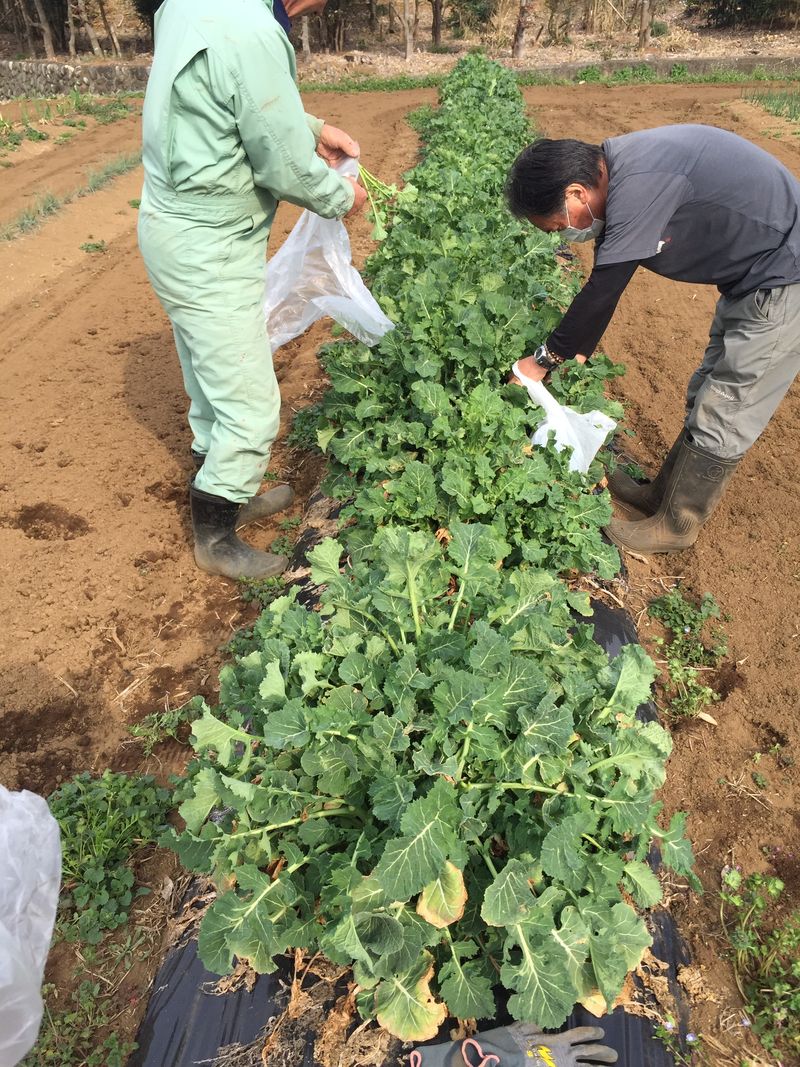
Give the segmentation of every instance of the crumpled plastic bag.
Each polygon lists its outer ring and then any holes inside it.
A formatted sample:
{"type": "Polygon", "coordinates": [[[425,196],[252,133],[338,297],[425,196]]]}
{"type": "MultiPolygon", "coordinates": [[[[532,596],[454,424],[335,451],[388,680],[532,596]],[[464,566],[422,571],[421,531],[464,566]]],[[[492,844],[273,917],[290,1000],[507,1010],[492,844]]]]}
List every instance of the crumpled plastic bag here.
{"type": "Polygon", "coordinates": [[[33,1046],[37,1038],[43,1012],[41,985],[55,920],[61,879],[61,853],[59,828],[44,799],[29,791],[11,792],[0,785],[0,1067],[15,1067],[33,1046]]]}
{"type": "Polygon", "coordinates": [[[587,413],[579,413],[570,408],[561,405],[548,391],[542,382],[533,381],[520,371],[518,363],[514,363],[513,372],[526,389],[532,401],[544,409],[546,417],[531,437],[531,445],[545,447],[548,443],[548,434],[554,433],[556,451],[572,448],[569,464],[570,470],[585,473],[609,435],[616,427],[616,421],[598,410],[587,413]]]}
{"type": "MultiPolygon", "coordinates": [[[[305,211],[283,244],[267,265],[265,310],[269,337],[273,351],[299,335],[320,318],[328,315],[366,345],[374,345],[394,325],[382,311],[352,263],[349,238],[344,223],[305,211]]],[[[358,174],[358,160],[346,159],[336,167],[337,173],[355,178],[358,174]]]]}

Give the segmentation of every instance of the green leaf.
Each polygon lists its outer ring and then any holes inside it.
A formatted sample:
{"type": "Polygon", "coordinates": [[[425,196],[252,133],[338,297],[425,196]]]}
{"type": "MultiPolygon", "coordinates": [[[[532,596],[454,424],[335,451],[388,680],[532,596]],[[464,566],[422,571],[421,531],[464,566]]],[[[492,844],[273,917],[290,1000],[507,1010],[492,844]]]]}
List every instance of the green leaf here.
{"type": "Polygon", "coordinates": [[[527,864],[511,858],[486,890],[480,915],[486,923],[492,926],[507,926],[524,920],[529,914],[535,902],[535,898],[530,885],[531,873],[527,864]]]}
{"type": "Polygon", "coordinates": [[[442,966],[438,975],[440,992],[450,1014],[458,1019],[494,1019],[496,1012],[495,998],[493,993],[494,973],[482,960],[468,960],[462,963],[455,957],[459,945],[453,945],[454,957],[442,966]]]}
{"type": "MultiPolygon", "coordinates": [[[[322,585],[339,581],[340,577],[339,563],[342,553],[342,547],[338,541],[329,537],[324,539],[313,549],[308,554],[308,560],[311,565],[311,572],[312,580],[315,584],[322,585]]],[[[320,446],[325,448],[325,444],[320,446]]]]}
{"type": "Polygon", "coordinates": [[[398,900],[406,900],[440,875],[448,858],[456,843],[454,828],[459,816],[453,787],[439,779],[425,797],[411,803],[401,818],[401,829],[405,836],[388,842],[373,874],[389,896],[398,900]]]}
{"type": "Polygon", "coordinates": [[[631,894],[639,907],[649,908],[661,902],[663,894],[661,885],[656,875],[646,863],[634,860],[625,864],[624,871],[624,881],[625,887],[631,894]]]}
{"type": "Polygon", "coordinates": [[[272,748],[283,749],[300,748],[308,744],[311,735],[308,728],[304,702],[298,698],[288,702],[279,710],[273,712],[266,717],[263,728],[263,737],[265,744],[272,748]]]}
{"type": "Polygon", "coordinates": [[[253,737],[241,729],[232,727],[216,718],[210,711],[206,710],[201,718],[194,721],[192,726],[193,736],[193,746],[197,752],[202,754],[210,749],[216,751],[218,763],[229,768],[235,761],[243,772],[249,766],[253,737]]]}

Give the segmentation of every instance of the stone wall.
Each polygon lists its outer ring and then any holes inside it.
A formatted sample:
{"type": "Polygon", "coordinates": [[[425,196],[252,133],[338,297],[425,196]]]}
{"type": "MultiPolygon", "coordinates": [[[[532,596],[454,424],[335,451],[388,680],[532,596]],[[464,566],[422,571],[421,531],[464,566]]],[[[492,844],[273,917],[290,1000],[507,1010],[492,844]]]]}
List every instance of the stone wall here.
{"type": "Polygon", "coordinates": [[[88,93],[106,95],[122,91],[133,92],[145,90],[149,71],[149,63],[70,63],[35,60],[0,60],[0,100],[7,100],[16,97],[47,97],[64,95],[75,89],[88,93]]]}

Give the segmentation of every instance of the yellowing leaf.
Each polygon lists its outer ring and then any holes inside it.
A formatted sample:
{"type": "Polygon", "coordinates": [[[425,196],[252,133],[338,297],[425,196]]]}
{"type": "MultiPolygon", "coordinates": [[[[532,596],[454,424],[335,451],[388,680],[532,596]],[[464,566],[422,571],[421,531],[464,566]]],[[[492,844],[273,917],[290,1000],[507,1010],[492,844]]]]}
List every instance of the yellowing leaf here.
{"type": "Polygon", "coordinates": [[[440,929],[448,926],[462,917],[467,897],[463,874],[455,865],[448,861],[445,865],[441,874],[432,882],[425,886],[418,900],[416,911],[424,919],[433,926],[440,929]]]}
{"type": "Polygon", "coordinates": [[[435,1037],[447,1014],[446,1005],[435,1000],[430,988],[430,982],[434,974],[433,959],[430,953],[423,952],[413,967],[403,974],[395,975],[380,983],[376,991],[375,998],[378,1023],[395,1036],[404,1041],[425,1041],[435,1037]]]}

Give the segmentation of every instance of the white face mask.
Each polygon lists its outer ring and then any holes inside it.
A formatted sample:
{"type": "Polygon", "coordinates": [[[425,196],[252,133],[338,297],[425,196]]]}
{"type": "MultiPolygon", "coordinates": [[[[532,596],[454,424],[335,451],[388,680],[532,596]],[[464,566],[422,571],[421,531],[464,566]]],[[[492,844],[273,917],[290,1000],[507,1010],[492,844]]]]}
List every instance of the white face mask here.
{"type": "MultiPolygon", "coordinates": [[[[592,222],[589,227],[582,229],[573,228],[569,225],[559,231],[564,240],[571,243],[583,243],[597,238],[603,233],[605,225],[604,220],[595,218],[588,201],[586,205],[592,217],[592,222]]],[[[565,211],[568,222],[570,221],[569,216],[569,210],[565,199],[565,211]]]]}

